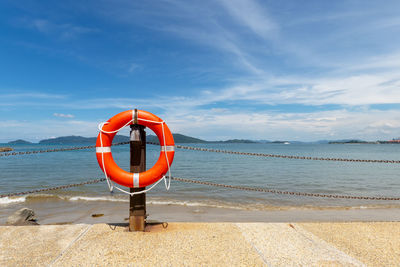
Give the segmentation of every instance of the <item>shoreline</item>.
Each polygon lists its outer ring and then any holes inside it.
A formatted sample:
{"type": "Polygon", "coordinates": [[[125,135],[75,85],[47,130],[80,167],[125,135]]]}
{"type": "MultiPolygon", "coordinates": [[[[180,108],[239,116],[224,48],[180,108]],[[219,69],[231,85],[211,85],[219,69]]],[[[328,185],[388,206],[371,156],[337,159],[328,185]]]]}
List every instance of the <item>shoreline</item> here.
{"type": "MultiPolygon", "coordinates": [[[[148,221],[173,222],[355,222],[400,221],[400,208],[357,208],[337,209],[333,208],[323,209],[310,209],[296,208],[280,210],[252,210],[218,207],[187,205],[165,204],[147,204],[148,221]]],[[[28,201],[7,205],[1,205],[0,214],[0,225],[5,225],[7,218],[13,213],[22,207],[26,207],[34,210],[39,224],[43,225],[50,224],[75,224],[86,223],[90,224],[101,223],[126,223],[129,212],[129,202],[103,201],[28,201]],[[92,214],[104,214],[101,216],[92,218],[92,214]]]]}
{"type": "MultiPolygon", "coordinates": [[[[315,198],[311,201],[303,202],[301,198],[290,197],[287,199],[276,199],[276,195],[272,195],[270,199],[266,199],[255,202],[243,202],[243,199],[236,200],[232,197],[230,202],[225,199],[205,198],[200,198],[197,196],[189,200],[186,198],[178,198],[162,196],[156,196],[154,194],[146,196],[146,203],[150,205],[166,205],[187,206],[211,208],[220,208],[240,210],[265,211],[309,210],[329,210],[374,209],[383,209],[400,208],[400,202],[396,200],[353,200],[329,198],[315,198]]],[[[60,192],[54,193],[36,193],[17,196],[6,196],[0,198],[0,207],[6,207],[11,205],[41,203],[55,203],[64,202],[67,206],[70,203],[80,203],[78,202],[91,203],[95,202],[102,203],[115,203],[117,205],[130,202],[128,196],[123,194],[91,194],[87,192],[60,192]]]]}

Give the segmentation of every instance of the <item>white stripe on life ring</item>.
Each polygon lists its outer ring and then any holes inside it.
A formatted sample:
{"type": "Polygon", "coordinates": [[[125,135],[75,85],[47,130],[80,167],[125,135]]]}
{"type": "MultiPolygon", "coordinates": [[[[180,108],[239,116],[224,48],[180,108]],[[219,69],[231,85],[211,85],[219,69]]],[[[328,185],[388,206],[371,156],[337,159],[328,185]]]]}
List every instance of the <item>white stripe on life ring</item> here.
{"type": "Polygon", "coordinates": [[[139,173],[133,173],[133,187],[135,188],[139,188],[139,173]]]}
{"type": "Polygon", "coordinates": [[[96,153],[106,153],[111,152],[111,147],[109,146],[107,147],[96,147],[96,153]]]}
{"type": "Polygon", "coordinates": [[[161,146],[161,151],[168,151],[166,152],[174,151],[174,146],[161,146]]]}
{"type": "Polygon", "coordinates": [[[136,111],[134,108],[132,111],[132,124],[135,123],[135,119],[136,111]]]}

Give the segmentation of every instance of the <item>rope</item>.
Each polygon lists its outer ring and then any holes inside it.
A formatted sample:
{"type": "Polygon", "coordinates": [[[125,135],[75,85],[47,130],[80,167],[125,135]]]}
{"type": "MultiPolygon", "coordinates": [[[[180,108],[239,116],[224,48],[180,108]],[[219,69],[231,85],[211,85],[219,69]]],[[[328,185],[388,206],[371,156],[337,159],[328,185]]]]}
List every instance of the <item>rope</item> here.
{"type": "MultiPolygon", "coordinates": [[[[170,165],[169,160],[167,154],[164,126],[165,122],[164,121],[158,122],[160,121],[155,121],[143,119],[138,117],[136,119],[136,114],[133,119],[129,121],[123,126],[116,130],[112,131],[106,131],[102,129],[104,125],[110,123],[108,122],[99,123],[98,128],[100,132],[100,136],[101,148],[103,145],[101,134],[105,133],[109,134],[116,133],[136,120],[144,121],[159,124],[161,124],[163,137],[164,147],[163,145],[164,153],[168,167],[168,177],[171,177],[170,165]]],[[[131,196],[145,193],[151,190],[162,180],[164,180],[166,190],[170,189],[171,178],[168,178],[168,184],[165,175],[150,187],[141,191],[135,192],[129,192],[113,184],[109,178],[107,174],[106,167],[104,163],[104,151],[101,152],[102,158],[102,163],[104,171],[106,181],[109,188],[110,192],[113,192],[113,187],[120,191],[131,196]]],[[[135,114],[138,111],[134,110],[135,114]]],[[[158,145],[160,144],[155,144],[158,145]]]]}
{"type": "MultiPolygon", "coordinates": [[[[113,191],[114,186],[111,180],[108,176],[107,173],[105,166],[104,158],[104,154],[103,150],[101,154],[102,156],[102,165],[104,170],[105,178],[107,182],[108,187],[110,192],[114,192],[113,191]]],[[[101,147],[103,147],[102,136],[101,137],[102,131],[102,127],[103,129],[104,124],[108,123],[106,122],[99,124],[100,136],[100,141],[101,147]]]]}
{"type": "MultiPolygon", "coordinates": [[[[308,197],[330,198],[341,199],[352,199],[365,200],[388,201],[399,201],[400,197],[382,197],[360,196],[336,195],[329,194],[309,193],[304,192],[284,191],[272,189],[257,187],[250,187],[230,185],[197,180],[193,180],[184,178],[174,177],[168,177],[172,180],[188,183],[199,184],[209,186],[246,191],[260,192],[276,194],[285,195],[290,195],[308,197]]],[[[102,182],[106,180],[104,177],[99,179],[86,181],[86,182],[64,185],[49,188],[45,188],[28,191],[13,193],[6,194],[0,195],[0,198],[31,194],[46,191],[56,190],[63,189],[102,182]]],[[[158,182],[162,181],[160,179],[158,182]]]]}

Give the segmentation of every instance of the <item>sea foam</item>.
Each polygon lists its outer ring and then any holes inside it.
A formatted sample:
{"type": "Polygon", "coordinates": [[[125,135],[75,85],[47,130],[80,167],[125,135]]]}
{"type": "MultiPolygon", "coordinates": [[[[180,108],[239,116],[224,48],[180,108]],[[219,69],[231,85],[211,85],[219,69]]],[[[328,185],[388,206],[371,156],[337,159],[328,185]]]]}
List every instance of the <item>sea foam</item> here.
{"type": "Polygon", "coordinates": [[[79,196],[75,196],[67,199],[67,200],[72,201],[103,201],[120,202],[128,202],[128,199],[115,198],[107,197],[93,197],[79,196]]]}
{"type": "Polygon", "coordinates": [[[16,203],[24,202],[26,201],[26,197],[25,196],[23,197],[6,197],[0,198],[0,205],[4,205],[16,203]]]}

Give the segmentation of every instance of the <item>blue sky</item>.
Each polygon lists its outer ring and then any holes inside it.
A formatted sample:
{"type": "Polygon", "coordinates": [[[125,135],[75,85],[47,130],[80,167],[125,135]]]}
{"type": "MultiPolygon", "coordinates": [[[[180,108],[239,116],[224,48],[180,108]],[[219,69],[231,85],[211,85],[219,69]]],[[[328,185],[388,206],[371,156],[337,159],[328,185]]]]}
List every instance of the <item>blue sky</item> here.
{"type": "Polygon", "coordinates": [[[163,118],[173,131],[210,140],[237,138],[281,140],[306,140],[357,138],[368,140],[389,139],[400,136],[400,1],[315,1],[262,1],[248,0],[182,1],[171,0],[161,1],[10,1],[0,1],[0,130],[0,142],[21,138],[33,141],[55,136],[70,135],[96,136],[97,124],[124,110],[137,108],[149,111],[163,118]]]}

